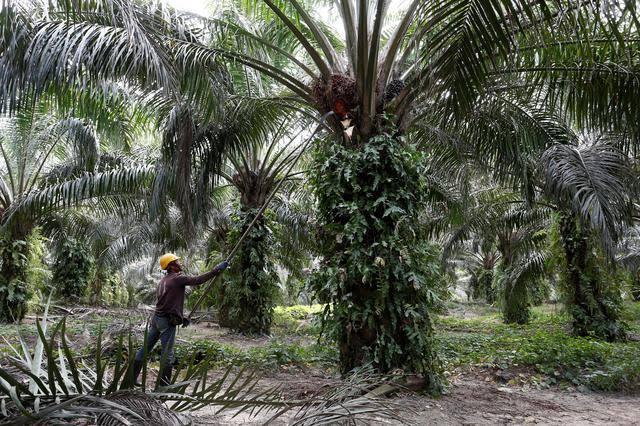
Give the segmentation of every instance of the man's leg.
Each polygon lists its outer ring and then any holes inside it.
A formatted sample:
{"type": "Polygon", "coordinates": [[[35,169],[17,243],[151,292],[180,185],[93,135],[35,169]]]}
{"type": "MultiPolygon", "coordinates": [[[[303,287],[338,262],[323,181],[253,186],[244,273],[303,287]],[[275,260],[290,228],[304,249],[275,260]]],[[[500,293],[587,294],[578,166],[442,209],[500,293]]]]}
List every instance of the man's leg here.
{"type": "MultiPolygon", "coordinates": [[[[157,327],[155,323],[155,315],[150,324],[147,333],[146,350],[147,358],[160,338],[161,334],[157,327]]],[[[143,367],[145,347],[144,348],[144,344],[137,352],[135,357],[133,366],[134,370],[134,383],[138,383],[138,377],[143,367]]]]}
{"type": "Polygon", "coordinates": [[[168,386],[170,383],[172,368],[174,357],[174,346],[176,331],[176,326],[170,325],[166,329],[162,331],[160,337],[162,348],[160,371],[160,374],[158,380],[158,385],[163,386],[168,386]]]}

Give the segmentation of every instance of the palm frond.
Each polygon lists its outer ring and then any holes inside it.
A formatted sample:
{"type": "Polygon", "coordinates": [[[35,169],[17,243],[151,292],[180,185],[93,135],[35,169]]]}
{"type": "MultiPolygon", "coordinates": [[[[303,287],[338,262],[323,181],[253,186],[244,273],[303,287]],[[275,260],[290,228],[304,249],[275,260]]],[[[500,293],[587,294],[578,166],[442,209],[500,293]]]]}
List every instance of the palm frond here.
{"type": "Polygon", "coordinates": [[[90,199],[110,195],[124,195],[144,192],[147,186],[153,181],[153,166],[139,166],[128,168],[116,169],[103,172],[85,173],[79,177],[70,179],[56,184],[52,184],[33,191],[17,202],[6,212],[4,219],[4,226],[10,226],[11,222],[20,216],[24,216],[33,218],[43,214],[43,212],[76,206],[90,199]]]}
{"type": "Polygon", "coordinates": [[[587,224],[598,233],[606,252],[612,257],[615,245],[620,235],[622,226],[631,219],[631,195],[629,191],[632,174],[626,157],[618,150],[606,143],[596,143],[585,146],[556,145],[550,148],[544,153],[542,160],[545,166],[545,191],[552,197],[558,200],[572,210],[587,224]]]}

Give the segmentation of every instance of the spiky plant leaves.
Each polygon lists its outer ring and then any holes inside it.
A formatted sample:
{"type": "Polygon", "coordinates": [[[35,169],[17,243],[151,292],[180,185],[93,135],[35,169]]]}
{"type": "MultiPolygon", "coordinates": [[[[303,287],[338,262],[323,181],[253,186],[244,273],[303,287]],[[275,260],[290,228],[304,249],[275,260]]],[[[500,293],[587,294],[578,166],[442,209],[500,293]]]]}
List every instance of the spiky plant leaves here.
{"type": "MultiPolygon", "coordinates": [[[[0,399],[4,424],[27,424],[68,421],[82,419],[94,422],[99,425],[134,424],[181,425],[188,424],[188,419],[176,413],[213,405],[222,410],[233,409],[236,416],[247,410],[252,417],[265,412],[275,412],[274,419],[297,407],[301,407],[295,418],[300,424],[323,424],[327,421],[363,420],[369,417],[399,419],[392,404],[360,395],[378,385],[384,379],[368,370],[353,375],[346,384],[323,398],[304,401],[282,401],[278,387],[257,391],[258,380],[255,372],[237,371],[230,367],[217,378],[211,379],[212,364],[206,359],[199,363],[192,359],[185,371],[176,372],[172,384],[155,392],[131,390],[132,382],[127,375],[131,370],[133,349],[129,333],[128,356],[124,358],[124,335],[118,336],[119,348],[113,368],[107,368],[102,359],[102,333],[99,334],[94,355],[97,368],[93,369],[86,364],[91,361],[73,354],[66,337],[66,317],[54,326],[50,337],[46,336],[45,328],[38,325],[37,345],[41,345],[46,356],[42,359],[20,357],[11,357],[9,361],[16,369],[7,368],[5,362],[0,363],[0,399]],[[27,379],[37,385],[32,393],[23,381],[27,379]],[[41,371],[33,368],[37,364],[41,371]]],[[[21,347],[29,354],[28,345],[20,335],[21,347]]],[[[47,303],[42,321],[46,325],[48,307],[47,303]]],[[[17,348],[9,345],[17,355],[17,348]]]]}
{"type": "MultiPolygon", "coordinates": [[[[101,339],[97,340],[95,354],[97,367],[95,371],[90,369],[85,362],[74,357],[66,340],[66,318],[63,318],[54,328],[49,339],[38,323],[38,342],[43,346],[46,357],[42,360],[13,357],[9,360],[38,387],[32,392],[22,382],[22,377],[4,367],[0,367],[0,385],[3,394],[10,398],[17,413],[10,410],[6,412],[13,423],[31,422],[33,418],[47,419],[84,418],[94,419],[100,424],[111,424],[118,422],[157,421],[161,424],[181,424],[174,411],[189,410],[209,404],[215,404],[223,408],[242,407],[253,404],[261,408],[286,407],[275,390],[270,390],[256,396],[251,393],[257,380],[255,374],[235,373],[230,369],[219,379],[207,384],[209,371],[212,366],[208,362],[197,364],[192,362],[180,382],[176,381],[162,392],[147,393],[128,390],[133,386],[130,373],[133,359],[133,345],[129,334],[128,357],[124,353],[124,336],[120,334],[114,367],[107,370],[101,359],[101,339]],[[174,406],[170,411],[162,402],[173,402],[174,406]],[[43,375],[32,366],[39,362],[43,375]]],[[[20,336],[23,347],[28,346],[20,336]]]]}
{"type": "Polygon", "coordinates": [[[129,424],[135,424],[141,421],[145,424],[157,426],[181,426],[191,424],[189,419],[170,409],[165,406],[162,401],[152,397],[143,392],[137,391],[120,391],[109,396],[108,401],[115,403],[119,407],[125,407],[131,411],[118,412],[123,410],[116,410],[100,413],[97,417],[97,424],[103,426],[114,426],[129,422],[129,424]]]}

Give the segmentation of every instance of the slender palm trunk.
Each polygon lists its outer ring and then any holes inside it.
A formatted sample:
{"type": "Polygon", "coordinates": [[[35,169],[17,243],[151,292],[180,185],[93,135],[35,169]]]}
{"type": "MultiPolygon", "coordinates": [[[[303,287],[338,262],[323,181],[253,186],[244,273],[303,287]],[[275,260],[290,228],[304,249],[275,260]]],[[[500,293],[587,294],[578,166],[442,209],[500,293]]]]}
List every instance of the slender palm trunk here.
{"type": "Polygon", "coordinates": [[[588,230],[580,224],[574,213],[566,212],[560,217],[560,234],[563,248],[566,259],[566,272],[565,285],[567,307],[573,318],[573,329],[575,334],[582,336],[594,335],[609,340],[615,340],[621,337],[624,333],[619,321],[619,308],[621,300],[615,289],[607,289],[608,284],[596,257],[591,248],[591,239],[588,230]]]}
{"type": "Polygon", "coordinates": [[[493,267],[489,268],[482,268],[481,274],[478,278],[478,289],[479,297],[484,299],[488,304],[493,304],[496,300],[496,293],[493,284],[494,278],[493,267]]]}
{"type": "MultiPolygon", "coordinates": [[[[527,324],[530,318],[530,303],[526,280],[515,280],[503,279],[502,286],[502,310],[504,322],[508,324],[527,324]]],[[[500,267],[502,271],[507,271],[512,268],[515,261],[515,255],[512,251],[512,235],[509,233],[498,235],[498,247],[502,256],[502,263],[500,267]]]]}

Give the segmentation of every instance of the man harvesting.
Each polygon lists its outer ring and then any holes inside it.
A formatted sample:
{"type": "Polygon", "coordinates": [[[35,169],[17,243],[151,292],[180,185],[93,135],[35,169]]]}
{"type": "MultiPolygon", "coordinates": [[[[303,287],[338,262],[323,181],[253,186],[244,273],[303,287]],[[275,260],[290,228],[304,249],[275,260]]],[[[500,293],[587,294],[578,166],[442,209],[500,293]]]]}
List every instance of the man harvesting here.
{"type": "MultiPolygon", "coordinates": [[[[210,271],[199,276],[189,277],[182,274],[183,268],[176,255],[168,253],[159,258],[160,268],[168,273],[160,280],[157,290],[157,299],[155,311],[148,331],[146,353],[150,353],[159,339],[162,347],[160,373],[158,383],[165,386],[169,384],[171,375],[174,354],[173,350],[177,325],[186,325],[189,321],[183,317],[183,309],[186,286],[196,286],[202,284],[211,279],[228,267],[228,262],[223,261],[210,271]]],[[[134,362],[134,378],[136,382],[142,368],[145,349],[143,346],[136,354],[134,362]]]]}

